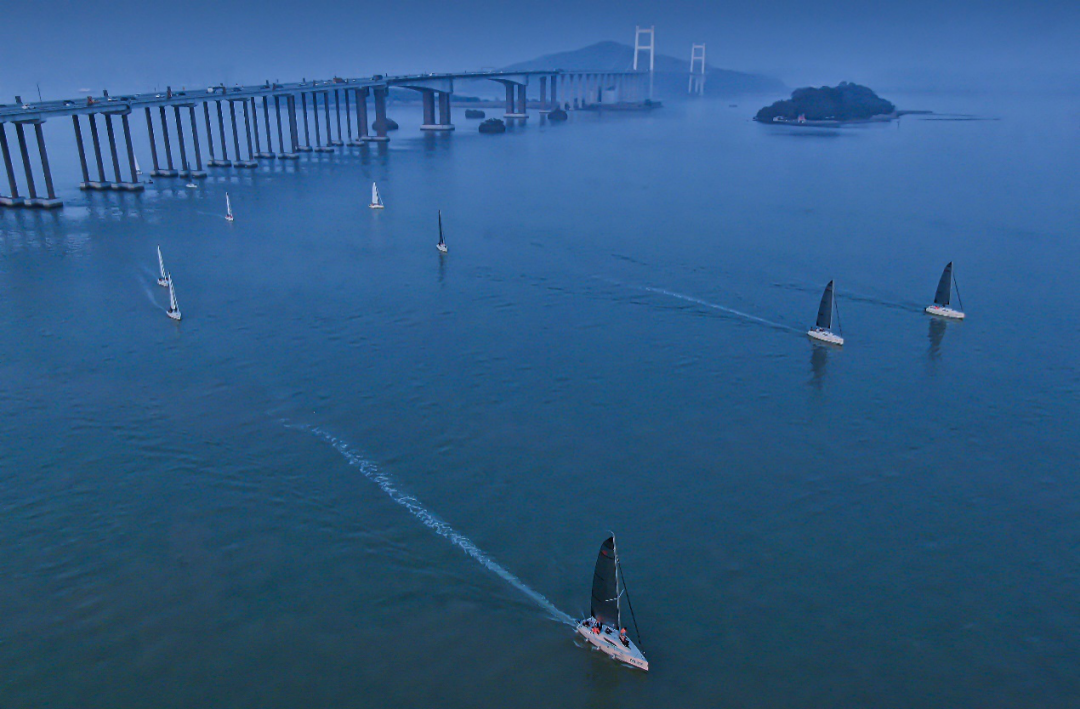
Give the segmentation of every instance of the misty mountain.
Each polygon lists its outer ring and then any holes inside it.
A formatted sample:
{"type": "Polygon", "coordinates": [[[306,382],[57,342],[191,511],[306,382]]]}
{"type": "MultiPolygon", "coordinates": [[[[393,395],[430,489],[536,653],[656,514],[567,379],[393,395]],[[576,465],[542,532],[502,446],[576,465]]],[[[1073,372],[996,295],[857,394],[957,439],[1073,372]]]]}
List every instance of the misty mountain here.
{"type": "MultiPolygon", "coordinates": [[[[503,70],[522,71],[555,69],[589,71],[620,72],[633,70],[633,46],[611,41],[604,41],[576,50],[545,55],[535,59],[506,66],[503,70]]],[[[772,77],[723,69],[706,64],[705,95],[728,97],[742,94],[785,93],[787,89],[782,82],[772,77]]],[[[668,100],[685,97],[688,92],[689,61],[657,53],[655,59],[655,69],[654,86],[657,99],[668,100]]],[[[646,60],[643,52],[640,60],[646,60]]]]}

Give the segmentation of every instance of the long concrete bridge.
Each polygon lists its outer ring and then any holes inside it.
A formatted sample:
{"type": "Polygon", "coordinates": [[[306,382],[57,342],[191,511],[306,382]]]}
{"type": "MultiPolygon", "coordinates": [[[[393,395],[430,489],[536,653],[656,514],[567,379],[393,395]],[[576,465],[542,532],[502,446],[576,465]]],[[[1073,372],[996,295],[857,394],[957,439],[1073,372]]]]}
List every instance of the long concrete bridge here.
{"type": "Polygon", "coordinates": [[[423,131],[452,131],[451,104],[455,80],[491,80],[505,85],[505,119],[527,119],[527,92],[531,79],[539,84],[539,109],[542,114],[557,107],[573,110],[599,103],[640,102],[646,98],[647,72],[573,72],[557,71],[485,72],[374,77],[240,87],[212,86],[204,89],[117,96],[89,96],[70,100],[0,105],[0,144],[9,193],[0,193],[0,207],[60,208],[49,163],[44,126],[48,119],[72,118],[84,190],[142,191],[132,139],[132,117],[144,112],[151,154],[153,178],[206,178],[206,168],[256,168],[262,159],[298,159],[301,152],[332,152],[338,147],[388,141],[387,97],[391,86],[422,93],[423,131]],[[21,194],[6,125],[12,124],[28,195],[21,194]],[[27,138],[28,127],[34,130],[36,152],[27,138]],[[369,121],[369,98],[373,104],[375,121],[369,121]],[[35,179],[36,172],[42,175],[44,195],[35,179]],[[177,152],[170,133],[170,111],[177,152]],[[85,139],[83,117],[89,134],[89,147],[85,139]],[[37,170],[30,155],[37,152],[37,170]],[[205,160],[200,137],[206,140],[205,160]],[[99,123],[104,123],[104,147],[99,123]],[[316,137],[312,146],[311,123],[316,137]]]}

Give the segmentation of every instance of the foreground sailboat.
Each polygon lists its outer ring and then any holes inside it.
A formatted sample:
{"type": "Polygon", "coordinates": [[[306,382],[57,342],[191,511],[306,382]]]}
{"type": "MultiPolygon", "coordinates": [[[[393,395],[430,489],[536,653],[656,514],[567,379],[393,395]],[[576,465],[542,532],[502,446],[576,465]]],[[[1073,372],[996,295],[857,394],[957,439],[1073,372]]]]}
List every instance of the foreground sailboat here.
{"type": "MultiPolygon", "coordinates": [[[[938,284],[933,305],[927,306],[924,312],[934,315],[956,319],[965,319],[964,311],[950,308],[952,288],[955,282],[953,271],[953,263],[949,262],[945,267],[938,284]]],[[[957,297],[960,302],[960,295],[957,287],[957,297]]],[[[961,301],[959,306],[963,307],[961,301]]]]}
{"type": "Polygon", "coordinates": [[[170,305],[167,314],[170,318],[177,321],[181,320],[181,313],[178,307],[176,298],[174,285],[170,273],[167,277],[170,297],[170,305]]]}
{"type": "Polygon", "coordinates": [[[439,233],[439,240],[437,244],[437,248],[442,254],[448,253],[447,247],[444,240],[443,233],[441,215],[441,209],[438,213],[439,233]]]}
{"type": "Polygon", "coordinates": [[[833,312],[835,308],[834,289],[834,281],[830,281],[826,287],[819,305],[819,309],[815,326],[807,332],[808,336],[819,341],[839,346],[844,345],[844,338],[832,331],[833,312]]]}
{"type": "Polygon", "coordinates": [[[136,175],[141,175],[143,174],[137,158],[133,156],[134,161],[136,170],[136,175]]]}
{"type": "Polygon", "coordinates": [[[225,219],[230,222],[234,221],[233,213],[231,207],[231,202],[228,194],[226,191],[226,199],[227,213],[225,219]]]}
{"type": "Polygon", "coordinates": [[[160,275],[157,281],[158,285],[165,287],[169,287],[170,278],[165,269],[161,250],[158,245],[157,251],[160,275]]]}
{"type": "Polygon", "coordinates": [[[372,209],[383,209],[384,205],[375,182],[372,183],[372,193],[371,204],[368,206],[372,209]]]}
{"type": "Polygon", "coordinates": [[[602,543],[596,562],[592,588],[590,617],[583,620],[576,626],[576,632],[596,648],[619,662],[647,671],[649,667],[648,662],[640,650],[627,636],[621,621],[621,598],[625,593],[625,582],[620,586],[621,569],[616,548],[614,534],[602,543]]]}

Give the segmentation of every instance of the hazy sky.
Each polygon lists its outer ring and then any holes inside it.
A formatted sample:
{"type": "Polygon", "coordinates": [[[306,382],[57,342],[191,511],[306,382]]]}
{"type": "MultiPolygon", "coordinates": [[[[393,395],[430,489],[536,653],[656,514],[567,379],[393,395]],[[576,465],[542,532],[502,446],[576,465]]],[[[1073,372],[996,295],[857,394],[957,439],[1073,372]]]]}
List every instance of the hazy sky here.
{"type": "Polygon", "coordinates": [[[683,0],[622,0],[615,2],[564,0],[520,3],[490,0],[394,0],[361,2],[253,0],[185,0],[181,2],[62,0],[0,0],[0,102],[11,102],[15,93],[34,97],[38,80],[45,98],[67,96],[82,87],[119,93],[163,86],[202,85],[219,81],[249,83],[272,79],[471,69],[499,66],[604,40],[632,42],[634,25],[656,25],[659,52],[687,57],[691,41],[707,42],[709,63],[720,67],[769,73],[792,85],[832,83],[842,78],[896,86],[963,85],[966,81],[1003,78],[1020,85],[1029,73],[1042,80],[1076,77],[1080,63],[1080,1],[868,0],[829,2],[781,0],[729,3],[683,0]]]}

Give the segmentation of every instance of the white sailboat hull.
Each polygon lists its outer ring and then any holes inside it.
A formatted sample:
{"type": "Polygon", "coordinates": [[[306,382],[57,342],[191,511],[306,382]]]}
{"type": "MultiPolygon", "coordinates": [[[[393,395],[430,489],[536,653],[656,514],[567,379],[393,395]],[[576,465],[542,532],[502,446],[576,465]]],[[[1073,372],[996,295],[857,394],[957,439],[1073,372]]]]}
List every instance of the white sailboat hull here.
{"type": "Polygon", "coordinates": [[[374,204],[374,203],[369,205],[369,208],[374,209],[384,209],[384,205],[380,204],[374,204]]]}
{"type": "Polygon", "coordinates": [[[166,288],[169,286],[169,282],[168,278],[159,277],[157,280],[158,285],[166,288]]]}
{"type": "Polygon", "coordinates": [[[228,214],[229,215],[226,215],[225,219],[230,222],[234,221],[234,218],[232,214],[228,214]]]}
{"type": "Polygon", "coordinates": [[[437,244],[437,249],[442,253],[449,253],[445,244],[437,244]]]}
{"type": "Polygon", "coordinates": [[[838,346],[844,345],[844,338],[828,330],[816,327],[809,330],[806,334],[811,338],[826,343],[838,346]]]}
{"type": "Polygon", "coordinates": [[[168,310],[167,313],[168,317],[176,321],[181,320],[181,314],[179,310],[168,310]]]}
{"type": "Polygon", "coordinates": [[[961,311],[950,308],[946,306],[942,306],[935,304],[925,308],[926,313],[937,316],[961,320],[965,318],[965,314],[961,311]]]}
{"type": "Polygon", "coordinates": [[[648,671],[649,667],[648,661],[632,641],[628,639],[625,646],[620,639],[618,631],[608,626],[604,626],[599,634],[595,630],[595,622],[591,617],[578,624],[576,631],[580,636],[598,650],[618,661],[635,668],[648,671]]]}

